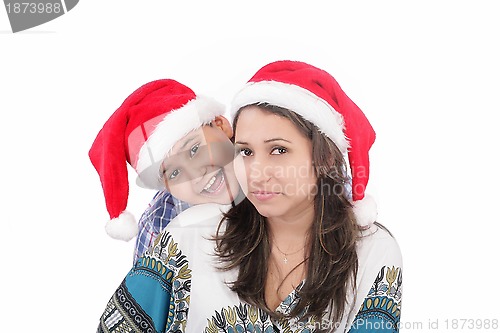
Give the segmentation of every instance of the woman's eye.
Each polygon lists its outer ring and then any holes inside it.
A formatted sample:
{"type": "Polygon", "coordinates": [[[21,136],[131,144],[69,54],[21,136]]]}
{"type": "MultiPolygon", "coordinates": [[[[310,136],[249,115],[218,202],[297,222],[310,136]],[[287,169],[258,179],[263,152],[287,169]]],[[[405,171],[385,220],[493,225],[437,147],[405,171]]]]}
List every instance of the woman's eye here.
{"type": "Polygon", "coordinates": [[[200,144],[198,143],[193,146],[191,148],[189,152],[191,158],[195,155],[199,148],[200,144]]]}
{"type": "Polygon", "coordinates": [[[276,147],[272,149],[271,154],[272,155],[279,155],[283,154],[287,152],[287,149],[283,147],[276,147]]]}
{"type": "Polygon", "coordinates": [[[168,177],[169,180],[173,180],[174,179],[180,174],[180,170],[179,169],[175,169],[168,177]]]}
{"type": "Polygon", "coordinates": [[[242,156],[250,156],[252,155],[252,151],[248,148],[243,148],[239,149],[239,154],[242,156]]]}

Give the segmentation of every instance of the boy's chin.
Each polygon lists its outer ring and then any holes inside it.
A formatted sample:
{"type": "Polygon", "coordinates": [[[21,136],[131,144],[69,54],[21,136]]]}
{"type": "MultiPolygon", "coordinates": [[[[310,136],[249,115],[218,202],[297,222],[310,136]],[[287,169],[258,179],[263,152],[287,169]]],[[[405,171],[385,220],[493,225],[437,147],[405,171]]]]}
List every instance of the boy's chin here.
{"type": "Polygon", "coordinates": [[[186,201],[192,205],[211,203],[223,205],[227,205],[231,203],[231,200],[227,194],[223,196],[216,196],[212,197],[203,195],[201,195],[195,199],[196,198],[192,198],[192,201],[186,201]]]}

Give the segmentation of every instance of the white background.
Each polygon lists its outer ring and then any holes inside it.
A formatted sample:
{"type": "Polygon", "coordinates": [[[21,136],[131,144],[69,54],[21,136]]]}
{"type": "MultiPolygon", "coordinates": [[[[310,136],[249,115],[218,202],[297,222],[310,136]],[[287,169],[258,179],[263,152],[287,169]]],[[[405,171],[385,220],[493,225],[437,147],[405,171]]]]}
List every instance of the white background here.
{"type": "MultiPolygon", "coordinates": [[[[27,31],[13,34],[4,8],[0,8],[0,135],[1,253],[2,257],[0,302],[1,332],[94,332],[107,301],[131,266],[133,244],[112,240],[105,234],[104,225],[108,218],[98,176],[86,156],[94,137],[105,121],[134,89],[151,80],[168,77],[181,81],[199,93],[209,94],[225,102],[262,65],[278,59],[302,60],[329,71],[370,119],[378,135],[371,154],[371,177],[368,191],[378,199],[380,221],[390,228],[400,244],[404,261],[403,332],[446,331],[446,318],[449,331],[459,332],[451,326],[451,319],[500,319],[498,276],[499,231],[498,116],[500,109],[500,22],[496,1],[301,1],[181,1],[148,1],[108,0],[104,1],[83,1],[62,17],[27,31]]],[[[155,192],[139,189],[131,176],[129,208],[138,218],[155,192]]]]}

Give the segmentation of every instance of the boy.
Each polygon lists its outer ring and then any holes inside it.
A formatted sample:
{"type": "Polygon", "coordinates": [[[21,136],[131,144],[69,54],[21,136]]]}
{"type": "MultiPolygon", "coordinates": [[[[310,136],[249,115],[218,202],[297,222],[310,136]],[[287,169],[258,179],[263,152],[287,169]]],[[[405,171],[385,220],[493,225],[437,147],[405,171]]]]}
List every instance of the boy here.
{"type": "Polygon", "coordinates": [[[231,165],[234,154],[233,146],[231,142],[232,130],[228,120],[222,116],[225,110],[224,106],[215,100],[197,95],[188,87],[174,80],[163,79],[150,82],[135,90],[110,117],[98,134],[89,152],[90,159],[100,177],[110,220],[106,225],[106,232],[113,238],[127,241],[138,235],[138,227],[133,216],[126,211],[128,191],[127,162],[138,174],[137,184],[143,187],[159,190],[148,208],[141,218],[139,235],[137,239],[134,262],[148,248],[167,223],[181,211],[192,205],[210,202],[230,204],[240,189],[231,165]]]}

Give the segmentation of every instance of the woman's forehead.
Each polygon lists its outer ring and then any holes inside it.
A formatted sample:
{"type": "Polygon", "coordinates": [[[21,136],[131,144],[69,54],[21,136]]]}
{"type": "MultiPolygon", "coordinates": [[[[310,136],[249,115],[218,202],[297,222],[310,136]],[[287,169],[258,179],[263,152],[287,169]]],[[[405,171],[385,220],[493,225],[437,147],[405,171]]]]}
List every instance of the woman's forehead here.
{"type": "Polygon", "coordinates": [[[243,108],[238,117],[235,128],[235,139],[236,143],[243,141],[243,142],[260,141],[268,141],[274,138],[288,139],[297,135],[303,136],[294,123],[290,120],[280,115],[256,106],[250,106],[243,108]]]}

